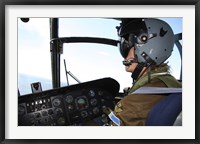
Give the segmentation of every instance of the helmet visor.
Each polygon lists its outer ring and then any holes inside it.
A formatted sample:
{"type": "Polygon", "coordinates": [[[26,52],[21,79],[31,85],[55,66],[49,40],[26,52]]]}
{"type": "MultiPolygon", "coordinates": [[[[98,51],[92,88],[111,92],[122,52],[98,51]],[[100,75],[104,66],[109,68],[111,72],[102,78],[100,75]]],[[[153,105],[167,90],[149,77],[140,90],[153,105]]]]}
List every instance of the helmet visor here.
{"type": "Polygon", "coordinates": [[[120,40],[118,47],[119,47],[120,54],[121,54],[123,58],[126,58],[127,57],[129,52],[131,48],[131,46],[130,46],[128,41],[126,40],[124,40],[126,39],[122,37],[120,40]]]}
{"type": "Polygon", "coordinates": [[[127,39],[129,40],[126,40],[126,38],[122,37],[120,39],[118,47],[119,47],[120,54],[121,54],[123,58],[126,58],[127,57],[129,52],[132,47],[140,47],[146,43],[147,43],[148,40],[157,36],[156,34],[152,34],[142,33],[138,35],[138,36],[134,34],[130,34],[127,39]]]}

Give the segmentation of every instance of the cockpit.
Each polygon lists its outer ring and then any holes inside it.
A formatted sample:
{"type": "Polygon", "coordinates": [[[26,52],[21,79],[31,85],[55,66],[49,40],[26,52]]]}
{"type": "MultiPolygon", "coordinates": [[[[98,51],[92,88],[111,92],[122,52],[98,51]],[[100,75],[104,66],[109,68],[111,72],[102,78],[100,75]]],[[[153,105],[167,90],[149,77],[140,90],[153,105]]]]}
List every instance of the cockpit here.
{"type": "MultiPolygon", "coordinates": [[[[89,126],[87,125],[103,126],[109,125],[109,119],[108,114],[110,110],[114,109],[119,97],[123,97],[124,88],[132,84],[130,77],[124,70],[118,48],[118,38],[116,30],[116,26],[120,23],[122,19],[110,18],[19,18],[18,21],[18,126],[89,126]]],[[[169,60],[168,60],[172,70],[172,74],[180,81],[182,81],[182,68],[181,64],[182,54],[182,18],[159,18],[171,24],[175,34],[175,41],[174,50],[169,60]]],[[[178,104],[182,107],[181,103],[178,104]]]]}

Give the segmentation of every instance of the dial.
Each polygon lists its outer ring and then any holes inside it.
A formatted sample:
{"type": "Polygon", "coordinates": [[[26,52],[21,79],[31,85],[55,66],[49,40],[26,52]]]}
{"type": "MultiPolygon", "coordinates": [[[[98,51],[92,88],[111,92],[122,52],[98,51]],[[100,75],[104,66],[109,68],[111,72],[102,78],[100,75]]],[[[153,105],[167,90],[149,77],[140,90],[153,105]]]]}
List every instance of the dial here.
{"type": "Polygon", "coordinates": [[[57,107],[60,106],[61,102],[60,99],[56,98],[53,100],[53,105],[57,107]]]}
{"type": "Polygon", "coordinates": [[[61,115],[63,112],[64,111],[60,108],[56,108],[55,111],[55,112],[57,115],[61,115]]]}
{"type": "Polygon", "coordinates": [[[58,121],[57,119],[57,123],[60,127],[61,126],[65,125],[66,121],[64,117],[59,117],[58,121]]]}
{"type": "Polygon", "coordinates": [[[92,108],[94,109],[92,110],[94,114],[100,113],[99,112],[99,108],[95,107],[96,108],[92,108]]]}
{"type": "Polygon", "coordinates": [[[82,117],[84,118],[88,116],[88,115],[87,111],[82,111],[81,114],[82,117]]]}
{"type": "Polygon", "coordinates": [[[73,96],[69,95],[67,97],[66,95],[65,101],[68,103],[72,103],[73,101],[73,96]]]}
{"type": "Polygon", "coordinates": [[[89,94],[88,92],[89,96],[94,97],[95,96],[95,92],[93,90],[89,90],[89,94]]]}
{"type": "Polygon", "coordinates": [[[103,96],[104,92],[101,90],[99,90],[98,93],[99,96],[103,96]]]}
{"type": "Polygon", "coordinates": [[[83,109],[87,108],[88,106],[87,102],[86,97],[80,97],[77,99],[77,103],[78,109],[82,110],[83,109]]]}
{"type": "Polygon", "coordinates": [[[90,104],[93,106],[95,106],[97,103],[97,99],[94,98],[90,100],[90,104]]]}

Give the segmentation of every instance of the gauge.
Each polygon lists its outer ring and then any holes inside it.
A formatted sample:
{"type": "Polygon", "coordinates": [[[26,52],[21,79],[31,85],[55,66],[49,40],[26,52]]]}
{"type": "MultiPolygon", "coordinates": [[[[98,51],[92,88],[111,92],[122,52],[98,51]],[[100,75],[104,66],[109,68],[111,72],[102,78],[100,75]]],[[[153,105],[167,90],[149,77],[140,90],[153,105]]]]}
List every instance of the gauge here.
{"type": "Polygon", "coordinates": [[[97,100],[94,98],[90,100],[90,104],[93,106],[95,106],[97,104],[97,100]]]}
{"type": "Polygon", "coordinates": [[[101,90],[99,90],[98,93],[99,96],[101,96],[105,93],[101,90]]]}
{"type": "Polygon", "coordinates": [[[73,101],[73,97],[71,95],[67,95],[69,96],[66,96],[65,101],[68,103],[72,103],[73,101]]]}
{"type": "Polygon", "coordinates": [[[94,109],[92,110],[94,114],[100,113],[99,112],[99,108],[95,107],[96,108],[92,108],[94,109]]]}
{"type": "Polygon", "coordinates": [[[46,105],[42,105],[41,109],[42,107],[42,109],[46,109],[46,105]]]}
{"type": "Polygon", "coordinates": [[[88,116],[88,115],[87,111],[82,111],[81,114],[82,117],[84,118],[88,116]]]}
{"type": "Polygon", "coordinates": [[[80,97],[77,99],[77,103],[78,109],[83,109],[87,108],[88,105],[87,104],[86,98],[84,97],[80,97]]]}
{"type": "Polygon", "coordinates": [[[60,106],[61,102],[60,99],[56,98],[53,100],[53,105],[57,107],[60,106]]]}
{"type": "Polygon", "coordinates": [[[60,108],[56,108],[55,111],[56,114],[59,115],[63,113],[63,110],[60,108]]]}
{"type": "Polygon", "coordinates": [[[95,96],[95,92],[93,90],[89,90],[89,94],[88,92],[89,96],[94,97],[95,96]]]}
{"type": "Polygon", "coordinates": [[[64,117],[59,117],[58,121],[57,119],[57,124],[61,126],[64,125],[65,125],[66,121],[64,117]]]}

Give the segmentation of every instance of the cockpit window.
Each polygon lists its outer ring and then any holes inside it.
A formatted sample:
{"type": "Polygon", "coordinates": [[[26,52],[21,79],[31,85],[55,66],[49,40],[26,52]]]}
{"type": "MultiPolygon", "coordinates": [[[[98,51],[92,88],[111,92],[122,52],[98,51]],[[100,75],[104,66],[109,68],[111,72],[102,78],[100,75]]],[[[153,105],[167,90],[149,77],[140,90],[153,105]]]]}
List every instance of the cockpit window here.
{"type": "Polygon", "coordinates": [[[50,50],[49,41],[50,37],[49,22],[49,18],[30,18],[28,22],[23,22],[19,17],[18,19],[18,88],[21,96],[22,95],[27,94],[32,92],[31,89],[31,83],[39,82],[42,84],[42,88],[43,90],[52,88],[51,77],[51,63],[50,50]]]}
{"type": "MultiPolygon", "coordinates": [[[[61,58],[61,80],[66,82],[66,76],[64,64],[63,60],[66,60],[67,71],[70,71],[77,78],[82,82],[90,81],[96,79],[107,77],[117,78],[115,74],[121,72],[123,76],[124,68],[122,64],[122,59],[118,51],[118,47],[104,44],[88,43],[65,43],[63,49],[63,54],[61,58]]],[[[91,37],[106,38],[115,40],[119,40],[118,39],[116,28],[119,25],[120,21],[112,19],[98,18],[62,18],[59,22],[60,29],[59,30],[59,37],[91,37]]],[[[69,81],[70,85],[78,82],[68,74],[69,81]]]]}

